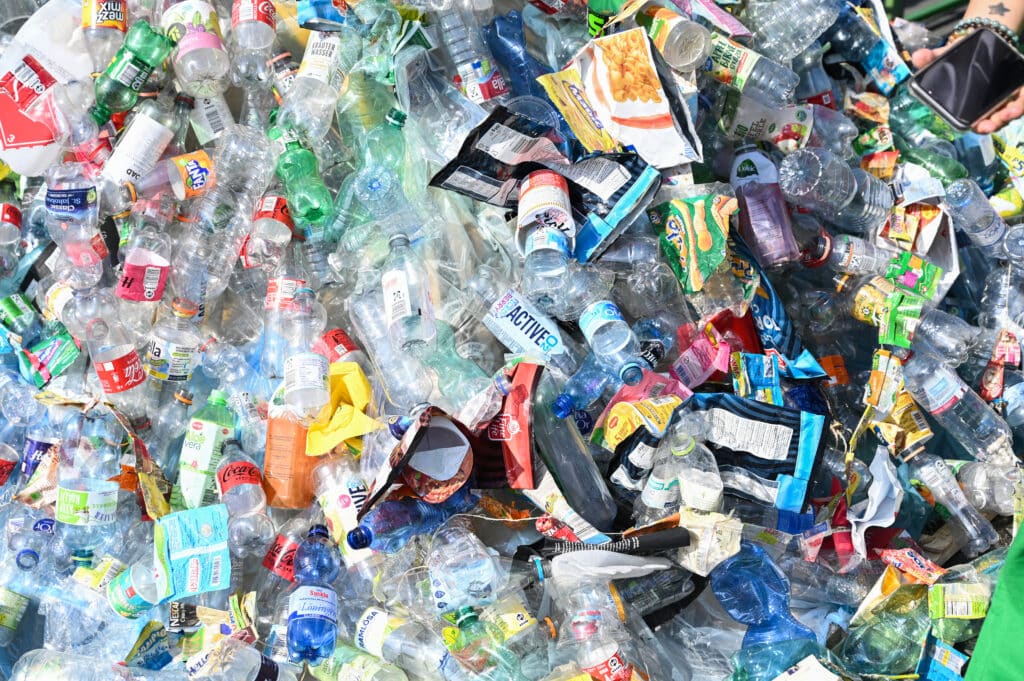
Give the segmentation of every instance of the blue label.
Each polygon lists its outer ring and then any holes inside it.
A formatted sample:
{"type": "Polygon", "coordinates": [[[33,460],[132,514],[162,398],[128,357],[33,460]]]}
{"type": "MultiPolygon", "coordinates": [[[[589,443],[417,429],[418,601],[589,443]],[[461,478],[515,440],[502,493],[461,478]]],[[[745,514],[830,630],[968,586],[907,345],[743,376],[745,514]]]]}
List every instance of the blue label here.
{"type": "Polygon", "coordinates": [[[63,190],[48,189],[45,196],[45,206],[47,210],[54,213],[71,215],[93,209],[96,205],[97,195],[94,187],[63,190]]]}
{"type": "Polygon", "coordinates": [[[179,600],[186,597],[212,591],[219,591],[229,586],[231,577],[231,563],[228,545],[228,513],[225,505],[218,504],[169,514],[156,521],[154,540],[158,565],[158,583],[161,601],[172,599],[179,600]]]}
{"type": "Polygon", "coordinates": [[[619,309],[614,303],[607,301],[600,301],[589,306],[584,312],[580,318],[579,325],[583,334],[589,343],[598,329],[607,324],[619,321],[624,323],[624,319],[619,309]]]}
{"type": "Polygon", "coordinates": [[[21,465],[23,475],[26,480],[31,477],[41,461],[43,457],[50,448],[57,444],[60,440],[52,439],[36,439],[26,436],[21,465]]]}
{"type": "Polygon", "coordinates": [[[52,535],[55,533],[55,519],[45,518],[39,520],[34,523],[32,529],[37,532],[41,532],[52,535]]]}

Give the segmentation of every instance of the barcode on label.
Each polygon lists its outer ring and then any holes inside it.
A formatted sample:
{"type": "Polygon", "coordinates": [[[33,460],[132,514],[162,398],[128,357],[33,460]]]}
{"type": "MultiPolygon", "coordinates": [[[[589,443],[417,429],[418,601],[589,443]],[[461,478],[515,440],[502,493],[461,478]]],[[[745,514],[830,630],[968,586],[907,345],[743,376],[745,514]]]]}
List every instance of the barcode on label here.
{"type": "Polygon", "coordinates": [[[213,99],[202,99],[203,105],[203,112],[208,122],[211,129],[215,134],[219,134],[226,128],[218,107],[213,99]]]}
{"type": "Polygon", "coordinates": [[[212,558],[211,581],[211,585],[219,585],[221,580],[222,562],[221,556],[218,554],[212,558]]]}
{"type": "Polygon", "coordinates": [[[121,69],[116,78],[116,81],[127,87],[132,87],[133,83],[140,73],[140,68],[135,64],[131,62],[127,62],[121,69]]]}
{"type": "Polygon", "coordinates": [[[971,602],[964,600],[947,600],[945,603],[945,613],[947,617],[968,617],[971,613],[971,602]]]}
{"type": "Polygon", "coordinates": [[[387,317],[389,325],[412,314],[412,310],[407,281],[404,272],[397,270],[384,273],[382,284],[387,317]]]}
{"type": "Polygon", "coordinates": [[[926,421],[922,414],[916,409],[910,409],[910,415],[917,429],[923,431],[929,429],[926,421]]]}

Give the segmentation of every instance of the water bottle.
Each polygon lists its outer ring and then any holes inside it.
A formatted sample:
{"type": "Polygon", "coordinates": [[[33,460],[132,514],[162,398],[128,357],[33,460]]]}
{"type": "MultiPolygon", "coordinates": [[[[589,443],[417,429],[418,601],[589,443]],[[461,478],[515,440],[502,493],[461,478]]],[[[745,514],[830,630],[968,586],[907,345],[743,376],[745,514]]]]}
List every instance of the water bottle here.
{"type": "Polygon", "coordinates": [[[925,351],[943,359],[949,366],[958,366],[967,360],[972,346],[979,335],[980,330],[955,316],[934,308],[925,308],[921,313],[919,320],[910,333],[911,350],[925,351]]]}
{"type": "Polygon", "coordinates": [[[171,483],[176,480],[181,449],[181,440],[189,423],[188,413],[192,405],[192,393],[184,388],[179,388],[175,393],[172,400],[157,411],[152,419],[148,437],[144,437],[149,453],[171,483]]]}
{"type": "Polygon", "coordinates": [[[287,639],[290,659],[294,663],[306,662],[314,667],[332,655],[338,633],[338,603],[337,594],[331,585],[338,575],[340,560],[336,547],[331,545],[326,526],[314,525],[309,531],[307,538],[296,550],[294,560],[294,584],[288,595],[288,616],[287,639]]]}
{"type": "Polygon", "coordinates": [[[381,283],[384,295],[385,310],[391,341],[395,348],[402,351],[411,351],[424,354],[425,349],[435,342],[437,329],[426,266],[413,249],[406,234],[395,234],[389,241],[389,253],[382,266],[381,283]]]}
{"type": "Polygon", "coordinates": [[[950,209],[951,216],[955,227],[967,235],[973,245],[988,258],[999,260],[1011,260],[1018,261],[1024,253],[1009,252],[1007,248],[1011,243],[1006,239],[1008,228],[1004,220],[992,207],[984,193],[977,183],[970,179],[965,178],[956,180],[947,186],[945,200],[950,209]]]}
{"type": "Polygon", "coordinates": [[[260,399],[255,387],[259,379],[257,372],[250,367],[241,351],[236,347],[220,342],[205,345],[202,367],[203,372],[219,381],[219,388],[228,394],[228,402],[236,417],[240,441],[244,451],[258,453],[264,451],[266,442],[266,423],[258,408],[260,399]]]}
{"type": "Polygon", "coordinates": [[[574,374],[569,379],[559,394],[552,403],[552,411],[559,419],[564,419],[576,411],[586,409],[599,400],[606,391],[611,392],[616,391],[623,385],[617,374],[598,360],[594,353],[590,353],[574,374]]]}
{"type": "Polygon", "coordinates": [[[892,193],[882,181],[858,168],[851,168],[829,151],[819,148],[806,148],[785,157],[779,169],[779,183],[787,200],[795,204],[812,210],[825,220],[848,231],[860,234],[867,234],[886,220],[892,205],[892,193]]]}
{"type": "Polygon", "coordinates": [[[147,219],[135,228],[124,247],[124,261],[114,293],[118,300],[119,312],[126,328],[141,340],[145,338],[150,328],[158,306],[163,297],[170,275],[170,261],[172,250],[171,238],[163,231],[163,225],[147,219]]]}
{"type": "Polygon", "coordinates": [[[271,188],[257,201],[252,220],[252,232],[241,254],[242,264],[246,269],[261,268],[268,276],[272,274],[284,256],[295,228],[285,197],[279,189],[271,188]]]}
{"type": "Polygon", "coordinates": [[[121,46],[128,28],[128,9],[126,0],[84,0],[82,7],[82,32],[93,66],[93,71],[98,74],[109,65],[121,46]]]}
{"type": "Polygon", "coordinates": [[[134,111],[126,127],[119,137],[113,152],[104,165],[101,177],[115,184],[139,181],[153,169],[175,137],[176,132],[188,122],[185,111],[174,106],[171,100],[159,97],[145,99],[134,111]]]}
{"type": "Polygon", "coordinates": [[[362,681],[408,681],[408,677],[402,669],[392,664],[385,662],[376,656],[362,651],[339,640],[336,644],[333,655],[318,666],[308,670],[317,681],[344,681],[351,678],[358,678],[362,681]]]}
{"type": "Polygon", "coordinates": [[[213,5],[203,0],[181,0],[168,5],[161,18],[161,26],[170,38],[176,41],[172,62],[178,83],[182,90],[193,97],[211,97],[224,92],[230,83],[228,77],[231,64],[221,36],[219,19],[213,5]]]}
{"type": "Polygon", "coordinates": [[[501,570],[497,561],[467,523],[460,522],[456,519],[445,524],[434,533],[425,563],[429,571],[436,605],[440,611],[448,611],[467,606],[475,607],[494,602],[502,583],[501,570]]]}
{"type": "Polygon", "coordinates": [[[701,25],[666,7],[650,6],[635,14],[635,18],[638,24],[646,29],[654,44],[666,62],[675,70],[681,73],[691,73],[704,64],[711,51],[711,33],[701,25]]]}
{"type": "Polygon", "coordinates": [[[634,333],[615,304],[607,300],[601,300],[591,304],[584,310],[579,323],[582,332],[598,361],[617,372],[622,382],[628,385],[635,385],[642,379],[643,369],[642,361],[638,358],[639,344],[634,333]]]}
{"type": "Polygon", "coordinates": [[[415,679],[430,681],[465,681],[469,676],[450,653],[439,635],[419,622],[399,617],[377,607],[369,607],[359,618],[355,626],[354,642],[360,648],[404,670],[415,679]]]}
{"type": "Polygon", "coordinates": [[[932,415],[942,428],[978,460],[993,463],[1008,463],[1016,460],[1010,445],[1011,435],[1009,426],[972,390],[960,378],[955,372],[934,356],[925,354],[914,356],[904,367],[904,379],[906,388],[918,404],[932,415]]]}
{"type": "Polygon", "coordinates": [[[216,474],[216,483],[221,502],[225,504],[229,515],[228,532],[228,542],[232,555],[240,558],[262,556],[275,535],[274,523],[267,515],[267,505],[260,468],[246,453],[235,438],[225,441],[216,474]]]}
{"type": "Polygon", "coordinates": [[[184,673],[177,671],[156,671],[134,667],[127,667],[120,663],[114,663],[68,652],[39,649],[26,652],[14,665],[11,681],[37,681],[44,678],[58,678],[65,681],[182,681],[184,673]]]}
{"type": "Polygon", "coordinates": [[[212,672],[211,677],[226,681],[297,681],[299,674],[286,664],[280,664],[262,655],[253,647],[241,639],[226,637],[217,642],[209,665],[203,672],[212,672]]]}
{"type": "Polygon", "coordinates": [[[316,344],[325,328],[326,312],[311,289],[303,287],[297,290],[291,307],[285,313],[282,328],[284,334],[292,343],[292,348],[286,355],[283,366],[284,400],[304,422],[311,422],[317,419],[330,400],[328,381],[328,358],[317,350],[316,344]]]}
{"type": "Polygon", "coordinates": [[[390,553],[399,550],[413,535],[431,532],[455,514],[468,512],[476,503],[478,498],[465,486],[441,504],[430,504],[418,499],[401,499],[382,502],[364,516],[359,526],[349,532],[346,537],[347,544],[355,549],[371,549],[390,553]]]}
{"type": "Polygon", "coordinates": [[[623,650],[621,642],[607,631],[600,612],[593,610],[584,610],[574,613],[571,624],[573,639],[576,644],[576,660],[585,673],[595,681],[626,681],[640,676],[636,671],[639,661],[631,657],[628,652],[623,650]]]}
{"type": "Polygon", "coordinates": [[[793,95],[799,80],[798,76],[790,69],[748,48],[742,46],[723,35],[713,31],[711,35],[711,45],[710,66],[706,72],[709,77],[753,97],[774,108],[780,108],[793,101],[793,95]]]}
{"type": "Polygon", "coordinates": [[[345,32],[318,32],[311,33],[299,68],[284,97],[276,119],[277,125],[293,130],[311,142],[322,139],[330,128],[342,81],[341,62],[344,51],[343,43],[354,39],[345,32]]]}
{"type": "Polygon", "coordinates": [[[994,513],[998,515],[1012,515],[1014,511],[1016,487],[1022,482],[1020,470],[1016,466],[998,465],[980,462],[968,462],[956,461],[947,463],[953,471],[967,499],[974,508],[983,513],[994,513]]]}
{"type": "Polygon", "coordinates": [[[884,275],[893,256],[893,252],[876,245],[872,242],[862,238],[845,234],[838,234],[833,237],[828,259],[829,265],[838,272],[859,275],[884,275]]]}
{"type": "Polygon", "coordinates": [[[155,69],[167,59],[175,45],[172,39],[154,30],[146,20],[139,20],[130,27],[118,52],[95,81],[96,117],[102,120],[108,120],[111,114],[129,110],[135,106],[140,91],[155,69]]]}
{"type": "Polygon", "coordinates": [[[807,0],[783,6],[778,0],[759,0],[748,5],[744,17],[753,33],[753,43],[762,54],[781,63],[787,63],[810,46],[820,35],[834,23],[844,3],[834,1],[822,2],[807,0]]]}
{"type": "Polygon", "coordinates": [[[769,269],[785,267],[799,260],[800,253],[794,237],[787,207],[778,183],[778,172],[770,157],[752,145],[746,144],[737,147],[729,182],[735,189],[740,210],[739,230],[741,235],[762,267],[769,269]]]}
{"type": "Polygon", "coordinates": [[[472,3],[465,0],[449,0],[437,10],[437,23],[442,41],[447,49],[448,55],[456,70],[454,82],[469,100],[489,109],[507,101],[508,89],[506,83],[481,35],[478,14],[483,6],[493,12],[493,6],[488,3],[472,3]]]}
{"type": "Polygon", "coordinates": [[[798,74],[800,81],[795,92],[795,96],[798,101],[815,104],[835,110],[838,106],[835,94],[834,84],[822,66],[822,55],[826,52],[820,42],[816,40],[802,52],[793,58],[792,69],[798,74]]]}
{"type": "Polygon", "coordinates": [[[1000,165],[991,135],[982,135],[972,132],[967,132],[957,137],[954,143],[957,153],[957,157],[969,172],[969,176],[978,184],[986,195],[993,193],[995,178],[999,171],[1000,165]]]}
{"type": "Polygon", "coordinates": [[[73,266],[70,272],[69,283],[76,289],[87,288],[95,285],[99,282],[103,272],[103,259],[109,254],[98,230],[97,192],[94,181],[88,179],[87,167],[80,163],[66,163],[52,166],[46,173],[46,224],[49,235],[59,246],[63,254],[73,266]]]}
{"type": "Polygon", "coordinates": [[[821,37],[822,42],[829,42],[833,51],[844,56],[848,62],[856,63],[864,61],[881,38],[878,34],[859,13],[850,7],[843,6],[834,23],[821,37]]]}
{"type": "Polygon", "coordinates": [[[270,379],[283,377],[285,351],[289,340],[284,334],[284,318],[286,311],[293,306],[296,291],[307,286],[309,275],[298,255],[298,245],[291,241],[268,282],[264,307],[264,334],[260,365],[263,375],[270,379]]]}
{"type": "Polygon", "coordinates": [[[907,461],[911,477],[921,481],[929,490],[937,503],[942,504],[950,513],[951,519],[967,534],[968,542],[962,549],[967,557],[972,558],[984,552],[999,541],[999,536],[990,524],[967,499],[945,461],[939,457],[926,453],[919,453],[907,461]]]}
{"type": "Polygon", "coordinates": [[[682,506],[705,512],[716,512],[721,510],[723,502],[724,485],[714,456],[704,443],[707,427],[700,418],[684,416],[670,431],[667,440],[677,478],[680,499],[682,506]]]}
{"type": "Polygon", "coordinates": [[[155,408],[164,396],[169,397],[179,387],[189,381],[201,358],[200,350],[203,340],[196,318],[197,308],[185,300],[176,297],[172,304],[172,315],[164,318],[153,325],[146,348],[144,367],[149,379],[150,400],[155,408]]]}
{"type": "Polygon", "coordinates": [[[15,639],[25,614],[40,585],[41,575],[32,567],[23,567],[20,562],[12,561],[8,559],[0,563],[0,646],[9,647],[15,639]]]}

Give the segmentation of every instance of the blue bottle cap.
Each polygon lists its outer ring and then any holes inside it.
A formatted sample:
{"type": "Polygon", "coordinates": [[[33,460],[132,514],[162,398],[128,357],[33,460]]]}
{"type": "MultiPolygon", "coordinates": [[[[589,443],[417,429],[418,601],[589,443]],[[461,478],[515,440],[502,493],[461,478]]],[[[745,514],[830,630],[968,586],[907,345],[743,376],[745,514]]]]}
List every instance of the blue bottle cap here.
{"type": "Polygon", "coordinates": [[[27,570],[35,568],[39,561],[39,554],[35,550],[29,549],[23,549],[16,554],[16,563],[18,567],[24,570],[27,570]]]}
{"type": "Polygon", "coordinates": [[[329,537],[328,528],[322,524],[317,524],[310,527],[306,538],[325,538],[329,537]]]}
{"type": "Polygon", "coordinates": [[[365,526],[359,525],[348,533],[346,538],[350,547],[357,550],[368,548],[371,544],[373,539],[373,534],[371,530],[365,526]]]}
{"type": "Polygon", "coordinates": [[[633,364],[628,364],[620,370],[620,379],[627,385],[636,385],[640,383],[643,377],[643,372],[640,366],[633,364]]]}
{"type": "Polygon", "coordinates": [[[552,411],[560,420],[568,417],[573,412],[574,408],[571,397],[565,394],[560,394],[554,401],[552,404],[552,411]]]}

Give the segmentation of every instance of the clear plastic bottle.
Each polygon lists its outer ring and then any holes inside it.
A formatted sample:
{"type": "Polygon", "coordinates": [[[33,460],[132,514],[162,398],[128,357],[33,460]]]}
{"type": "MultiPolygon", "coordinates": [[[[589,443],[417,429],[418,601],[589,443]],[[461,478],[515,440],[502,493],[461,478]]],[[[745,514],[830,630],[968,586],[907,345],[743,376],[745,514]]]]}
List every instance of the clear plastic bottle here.
{"type": "Polygon", "coordinates": [[[431,504],[419,499],[401,499],[385,501],[376,506],[364,516],[359,525],[347,534],[346,540],[350,547],[357,549],[369,548],[390,553],[396,551],[406,544],[412,536],[431,532],[454,515],[467,512],[474,507],[478,499],[466,486],[441,503],[431,504]]]}
{"type": "Polygon", "coordinates": [[[404,670],[409,676],[420,681],[461,681],[470,678],[449,652],[440,636],[419,622],[398,617],[378,607],[370,607],[360,616],[355,628],[354,640],[357,646],[404,670]],[[382,637],[369,634],[379,627],[384,632],[382,637]]]}
{"type": "Polygon", "coordinates": [[[956,461],[947,463],[955,473],[956,478],[969,502],[980,512],[1008,516],[1014,513],[1016,487],[1022,482],[1021,470],[1016,466],[998,465],[980,462],[968,462],[956,461]]]}
{"type": "Polygon", "coordinates": [[[215,484],[216,472],[219,466],[224,442],[232,437],[234,429],[234,416],[227,406],[227,394],[219,390],[213,390],[208,398],[207,404],[195,412],[190,421],[180,453],[178,481],[172,491],[171,505],[177,509],[192,509],[216,503],[217,497],[215,484]]]}
{"type": "Polygon", "coordinates": [[[466,668],[489,678],[495,678],[504,681],[526,681],[516,655],[504,643],[504,636],[497,626],[481,620],[477,612],[471,607],[462,607],[455,614],[458,633],[452,651],[466,668]]]}
{"type": "Polygon", "coordinates": [[[723,35],[713,31],[711,35],[711,66],[706,73],[712,78],[749,95],[774,108],[780,108],[793,101],[793,95],[800,79],[791,69],[731,40],[723,35]]]}
{"type": "Polygon", "coordinates": [[[722,510],[724,487],[714,455],[704,444],[706,426],[697,417],[689,418],[684,417],[672,430],[668,437],[668,446],[673,457],[678,481],[681,505],[700,511],[715,512],[722,510]]]}
{"type": "Polygon", "coordinates": [[[779,168],[779,183],[788,201],[814,211],[823,219],[852,232],[867,234],[886,220],[892,205],[892,193],[882,181],[858,168],[852,168],[829,151],[819,148],[806,148],[787,156],[779,168]]]}
{"type": "Polygon", "coordinates": [[[117,185],[128,182],[137,182],[153,169],[175,137],[176,132],[181,126],[179,112],[170,98],[152,97],[146,99],[135,108],[110,157],[104,164],[101,177],[108,181],[117,185]]]}
{"type": "Polygon", "coordinates": [[[232,555],[240,558],[262,556],[275,535],[275,526],[267,514],[267,498],[263,488],[260,468],[241,447],[236,439],[225,440],[216,474],[216,483],[221,502],[225,504],[229,515],[228,532],[228,542],[232,555]]]}
{"type": "Polygon", "coordinates": [[[58,245],[64,255],[73,266],[70,272],[69,283],[75,288],[87,288],[95,285],[99,282],[103,272],[103,259],[109,254],[98,230],[97,192],[94,181],[89,178],[87,165],[79,163],[66,163],[52,166],[46,173],[46,224],[49,235],[58,245]]]}
{"type": "Polygon", "coordinates": [[[644,364],[638,357],[639,341],[615,304],[607,300],[600,300],[591,304],[584,310],[579,322],[580,328],[598,361],[615,371],[626,385],[635,385],[641,381],[644,364]]]}
{"type": "Polygon", "coordinates": [[[419,346],[431,346],[436,339],[437,329],[426,266],[410,245],[408,237],[404,234],[397,234],[389,240],[389,253],[383,264],[381,281],[384,294],[385,309],[391,341],[396,349],[404,351],[423,351],[419,346]]]}
{"type": "Polygon", "coordinates": [[[963,550],[966,556],[972,558],[988,550],[990,546],[999,543],[999,536],[987,519],[983,517],[975,507],[970,504],[944,460],[932,454],[919,453],[907,461],[911,477],[921,481],[929,490],[937,503],[941,504],[951,513],[951,521],[957,523],[967,535],[968,541],[963,550]]]}
{"type": "Polygon", "coordinates": [[[62,679],[60,681],[181,681],[181,673],[177,671],[156,671],[131,667],[65,651],[56,651],[45,649],[37,649],[25,653],[14,666],[11,681],[38,681],[44,678],[62,679]]]}
{"type": "Polygon", "coordinates": [[[468,99],[488,109],[503,103],[507,100],[508,90],[507,85],[480,33],[481,19],[488,11],[493,12],[493,6],[488,2],[473,2],[469,0],[445,0],[445,4],[437,10],[437,23],[442,41],[447,49],[449,58],[455,67],[455,83],[468,99]]]}
{"type": "Polygon", "coordinates": [[[290,340],[292,348],[286,355],[283,365],[284,399],[304,423],[315,421],[330,401],[328,381],[328,358],[317,350],[316,342],[325,328],[326,312],[311,289],[304,287],[297,290],[291,306],[285,313],[282,328],[285,336],[290,340]]]}
{"type": "Polygon", "coordinates": [[[197,308],[185,300],[176,297],[172,304],[172,315],[162,319],[153,326],[146,348],[144,366],[149,379],[149,389],[151,402],[154,406],[159,405],[163,397],[171,395],[179,387],[189,382],[201,359],[200,349],[203,339],[196,318],[197,308]]]}
{"type": "Polygon", "coordinates": [[[355,39],[346,32],[315,32],[310,35],[298,72],[288,87],[277,116],[276,124],[295,131],[309,141],[321,140],[331,126],[342,80],[341,67],[341,58],[343,51],[343,43],[355,39]]]}
{"type": "Polygon", "coordinates": [[[290,243],[268,282],[264,307],[264,337],[260,365],[263,375],[270,379],[283,377],[285,353],[289,340],[284,333],[284,315],[293,305],[296,291],[307,286],[310,277],[299,256],[299,244],[290,243]]]}
{"type": "Polygon", "coordinates": [[[945,200],[956,228],[966,234],[974,246],[987,257],[997,260],[1010,260],[1019,261],[1024,258],[1024,253],[1008,252],[1007,225],[1003,219],[990,204],[985,194],[973,179],[957,179],[947,186],[945,200]]]}
{"type": "Polygon", "coordinates": [[[288,665],[278,665],[241,639],[227,637],[218,641],[213,653],[214,658],[207,669],[216,681],[298,681],[299,675],[288,665]]]}
{"type": "Polygon", "coordinates": [[[565,419],[575,411],[586,409],[595,402],[600,399],[606,390],[614,390],[623,385],[617,375],[598,360],[594,354],[590,353],[574,374],[570,378],[552,404],[552,409],[557,418],[565,419]]]}
{"type": "Polygon", "coordinates": [[[82,32],[92,63],[94,72],[99,73],[109,64],[121,46],[128,28],[128,9],[126,0],[85,0],[82,5],[82,32]]]}
{"type": "Polygon", "coordinates": [[[259,83],[267,78],[269,69],[268,63],[276,36],[277,19],[274,5],[263,0],[234,0],[232,4],[231,17],[231,36],[230,40],[233,66],[236,78],[241,83],[259,83]]]}
{"type": "Polygon", "coordinates": [[[254,390],[258,380],[255,370],[250,367],[243,353],[237,348],[221,341],[204,346],[203,372],[219,381],[219,388],[228,394],[228,401],[236,417],[242,446],[247,452],[260,453],[266,449],[266,423],[258,408],[260,399],[254,390]]]}
{"type": "Polygon", "coordinates": [[[829,265],[838,272],[859,275],[884,275],[894,254],[890,251],[882,248],[865,239],[845,234],[838,234],[833,237],[828,259],[829,265]]]}
{"type": "Polygon", "coordinates": [[[763,268],[769,269],[785,267],[799,260],[800,253],[794,237],[787,206],[778,183],[778,171],[769,156],[752,145],[746,144],[737,147],[729,182],[735,190],[740,209],[739,232],[763,268]]]}
{"type": "Polygon", "coordinates": [[[956,373],[936,357],[925,354],[916,354],[904,367],[904,377],[906,388],[920,406],[929,412],[946,432],[979,460],[997,464],[1014,462],[1015,458],[1010,444],[1011,436],[1009,426],[972,390],[960,378],[956,373]]]}
{"type": "Polygon", "coordinates": [[[219,19],[213,5],[203,0],[170,0],[161,18],[161,24],[168,36],[177,42],[172,59],[177,80],[183,91],[194,97],[211,97],[223,93],[228,87],[231,62],[221,37],[219,19]]]}
{"type": "Polygon", "coordinates": [[[833,0],[822,2],[815,0],[803,0],[783,5],[780,0],[758,0],[747,5],[744,17],[753,33],[753,43],[761,53],[783,64],[787,63],[810,46],[827,29],[835,22],[844,3],[833,0]]]}
{"type": "Polygon", "coordinates": [[[443,600],[448,610],[466,606],[475,607],[494,602],[502,583],[502,572],[496,559],[468,525],[457,518],[448,522],[434,533],[425,563],[429,571],[432,583],[443,592],[440,598],[435,593],[435,601],[443,600]]]}
{"type": "Polygon", "coordinates": [[[184,435],[189,422],[188,413],[192,405],[192,393],[180,387],[175,393],[172,401],[165,405],[153,416],[148,438],[144,438],[151,456],[171,483],[176,480],[181,443],[177,441],[184,435]]]}
{"type": "Polygon", "coordinates": [[[819,41],[815,41],[802,52],[793,58],[792,69],[798,74],[800,81],[795,92],[796,99],[801,102],[811,103],[832,109],[838,109],[838,104],[835,94],[834,84],[822,66],[822,56],[825,50],[819,41]]]}
{"type": "Polygon", "coordinates": [[[172,250],[171,238],[163,231],[164,225],[145,219],[134,228],[124,249],[124,260],[114,293],[118,299],[119,313],[126,327],[138,338],[144,338],[152,325],[157,307],[162,299],[170,274],[170,262],[172,250]]]}
{"type": "Polygon", "coordinates": [[[645,8],[635,15],[637,23],[646,29],[653,42],[664,59],[674,69],[682,73],[691,73],[704,64],[711,51],[711,34],[702,25],[685,17],[669,8],[653,5],[645,8]]]}
{"type": "Polygon", "coordinates": [[[361,681],[408,681],[408,677],[399,667],[385,662],[376,656],[362,651],[339,640],[331,657],[325,660],[319,665],[308,670],[317,681],[345,681],[351,678],[357,678],[361,681]]]}

